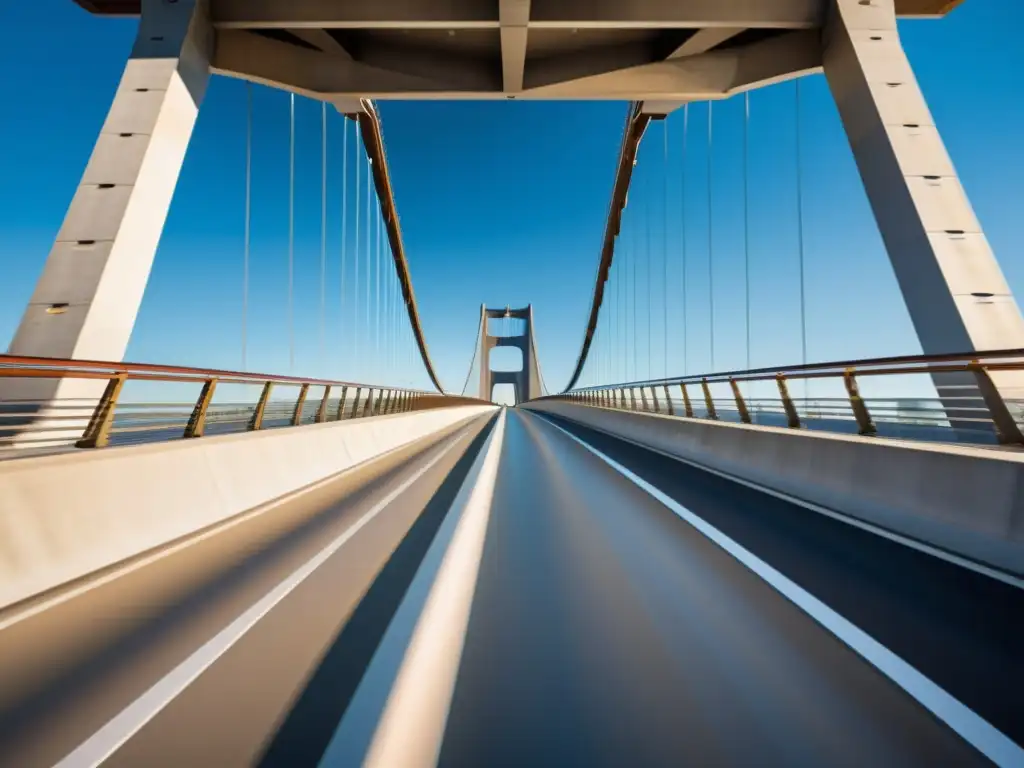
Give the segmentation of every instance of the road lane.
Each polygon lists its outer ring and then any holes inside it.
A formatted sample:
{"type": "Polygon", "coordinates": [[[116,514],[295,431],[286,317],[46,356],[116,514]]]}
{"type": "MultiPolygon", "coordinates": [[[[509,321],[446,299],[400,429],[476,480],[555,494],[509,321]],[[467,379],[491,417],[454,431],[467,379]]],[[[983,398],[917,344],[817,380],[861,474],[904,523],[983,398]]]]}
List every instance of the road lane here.
{"type": "Polygon", "coordinates": [[[580,765],[960,765],[985,764],[984,758],[868,664],[738,562],[587,451],[534,416],[515,412],[508,420],[488,538],[440,763],[445,766],[580,765]]]}
{"type": "MultiPolygon", "coordinates": [[[[229,687],[236,692],[255,682],[258,695],[242,698],[213,697],[189,728],[175,729],[173,743],[189,758],[168,763],[152,753],[136,764],[248,764],[251,760],[233,760],[239,754],[256,755],[282,718],[323,649],[352,615],[356,604],[487,421],[480,418],[456,437],[444,436],[417,443],[363,467],[279,507],[1,630],[0,642],[0,765],[34,766],[53,765],[321,549],[325,543],[341,535],[398,484],[437,458],[436,463],[255,627],[277,621],[277,644],[265,645],[234,671],[229,687]],[[262,716],[266,727],[252,729],[262,716]],[[325,587],[332,600],[323,601],[325,587]],[[240,725],[246,715],[255,719],[240,725]]],[[[219,666],[226,656],[200,677],[201,681],[219,666]]]]}
{"type": "Polygon", "coordinates": [[[1024,659],[1019,640],[1024,634],[1024,590],[800,506],[731,481],[688,464],[556,417],[553,421],[660,489],[858,626],[1016,742],[1024,745],[1024,659]]]}

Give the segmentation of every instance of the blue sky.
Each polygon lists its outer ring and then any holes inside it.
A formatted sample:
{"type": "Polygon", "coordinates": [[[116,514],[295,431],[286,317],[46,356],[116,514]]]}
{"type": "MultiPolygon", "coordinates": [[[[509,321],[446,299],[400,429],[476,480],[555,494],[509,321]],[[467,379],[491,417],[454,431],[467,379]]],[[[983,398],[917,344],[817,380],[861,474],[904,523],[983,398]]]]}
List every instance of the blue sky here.
{"type": "MultiPolygon", "coordinates": [[[[383,103],[380,111],[408,255],[431,353],[445,386],[460,389],[469,365],[480,305],[534,305],[542,367],[549,387],[565,384],[578,352],[598,258],[625,106],[621,103],[383,103]]],[[[0,15],[10,33],[0,52],[6,107],[0,115],[0,163],[7,183],[0,187],[0,339],[11,338],[101,126],[134,36],[135,21],[94,18],[67,0],[6,4],[0,15]]],[[[234,368],[241,366],[241,295],[246,87],[235,80],[215,79],[205,101],[127,356],[130,360],[234,368]]],[[[903,23],[904,42],[954,161],[1013,290],[1024,290],[1024,251],[1021,234],[1024,101],[1024,51],[1013,34],[1024,22],[1024,5],[1003,0],[971,0],[945,20],[903,23]]],[[[915,353],[918,346],[824,81],[817,77],[804,80],[802,124],[808,357],[811,361],[915,353]]],[[[707,106],[693,105],[690,117],[688,184],[687,361],[683,361],[679,204],[682,113],[667,121],[669,161],[663,164],[663,124],[654,124],[645,142],[626,223],[641,292],[654,285],[649,364],[645,313],[640,318],[637,367],[591,365],[587,380],[706,371],[711,363],[707,269],[707,106]],[[653,216],[650,284],[644,217],[653,216]],[[670,252],[667,318],[661,259],[670,252]],[[668,167],[668,238],[661,173],[668,167]],[[667,366],[663,327],[669,326],[667,366]]],[[[753,93],[751,132],[751,363],[756,366],[800,362],[801,350],[797,270],[793,84],[753,93]]],[[[320,336],[320,104],[297,99],[297,164],[295,374],[427,383],[410,365],[389,368],[367,351],[374,333],[353,303],[353,274],[349,271],[345,313],[340,309],[340,220],[329,221],[326,323],[320,336]]],[[[290,368],[286,308],[289,97],[256,87],[251,281],[248,368],[282,373],[290,368]]],[[[714,174],[715,369],[745,366],[740,142],[743,108],[741,97],[715,105],[714,174]]],[[[342,119],[332,111],[328,118],[329,211],[340,212],[342,119]]],[[[621,332],[604,336],[604,357],[621,360],[621,332]]]]}

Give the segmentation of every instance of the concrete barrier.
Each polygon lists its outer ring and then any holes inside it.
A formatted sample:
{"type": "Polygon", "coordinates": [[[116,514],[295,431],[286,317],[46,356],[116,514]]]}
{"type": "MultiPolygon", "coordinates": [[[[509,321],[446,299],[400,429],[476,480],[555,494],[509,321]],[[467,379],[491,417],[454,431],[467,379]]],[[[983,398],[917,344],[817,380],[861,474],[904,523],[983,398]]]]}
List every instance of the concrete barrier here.
{"type": "Polygon", "coordinates": [[[936,444],[928,444],[769,427],[743,425],[615,410],[556,401],[539,401],[526,407],[564,417],[570,420],[902,534],[971,559],[1021,576],[1024,572],[1024,455],[1016,452],[936,444]]]}
{"type": "Polygon", "coordinates": [[[462,406],[300,427],[12,460],[0,464],[0,608],[7,606],[122,561],[324,479],[395,448],[449,428],[493,410],[492,406],[462,406]]]}

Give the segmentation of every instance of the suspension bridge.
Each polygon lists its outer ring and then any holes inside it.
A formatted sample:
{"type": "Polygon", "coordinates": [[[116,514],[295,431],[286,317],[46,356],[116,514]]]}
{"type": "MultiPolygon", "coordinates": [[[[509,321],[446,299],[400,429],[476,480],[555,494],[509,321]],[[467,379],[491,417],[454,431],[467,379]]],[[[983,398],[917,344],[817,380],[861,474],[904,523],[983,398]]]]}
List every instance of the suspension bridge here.
{"type": "Polygon", "coordinates": [[[1024,320],[960,182],[902,45],[898,18],[947,16],[956,0],[631,0],[453,0],[74,0],[91,15],[138,17],[137,36],[99,138],[0,368],[0,766],[315,766],[1024,765],[1024,500],[1024,320]],[[618,157],[607,157],[610,197],[603,232],[594,232],[596,275],[567,381],[544,379],[541,353],[557,331],[536,306],[479,304],[477,329],[466,328],[466,379],[446,389],[418,305],[380,104],[392,100],[612,100],[626,104],[618,157]],[[198,115],[212,76],[244,81],[241,367],[225,369],[124,361],[198,115]],[[804,81],[823,73],[923,355],[845,360],[808,358],[804,81]],[[784,91],[793,117],[795,299],[801,355],[755,367],[751,141],[761,89],[784,91]],[[260,93],[288,93],[287,275],[282,277],[288,370],[251,371],[259,347],[250,281],[261,215],[253,197],[260,93]],[[313,300],[296,285],[297,155],[309,150],[296,128],[297,107],[314,101],[319,111],[319,272],[313,300]],[[316,316],[318,361],[342,347],[342,377],[297,375],[298,311],[316,316]],[[717,226],[716,142],[727,141],[742,183],[730,187],[731,226],[717,226]],[[741,340],[721,333],[723,289],[741,340]],[[516,371],[494,365],[500,348],[518,349],[516,371]],[[336,297],[342,343],[326,319],[336,297]],[[494,405],[497,390],[510,389],[515,407],[494,405]],[[716,270],[724,247],[739,258],[716,270]]]}

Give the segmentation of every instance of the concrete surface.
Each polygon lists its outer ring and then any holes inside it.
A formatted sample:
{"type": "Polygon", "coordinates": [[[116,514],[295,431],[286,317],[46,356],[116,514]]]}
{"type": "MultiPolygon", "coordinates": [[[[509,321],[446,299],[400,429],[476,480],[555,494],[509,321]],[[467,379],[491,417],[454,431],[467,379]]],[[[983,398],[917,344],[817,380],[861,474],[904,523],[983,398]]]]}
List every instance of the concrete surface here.
{"type": "MultiPolygon", "coordinates": [[[[83,764],[81,746],[100,743],[103,766],[257,765],[263,768],[361,765],[400,677],[374,672],[424,661],[414,642],[390,645],[396,626],[465,635],[442,649],[459,657],[454,694],[441,734],[438,765],[636,767],[682,765],[982,765],[985,757],[861,654],[665,502],[681,505],[862,630],[1018,745],[1024,738],[1020,713],[1024,668],[1018,648],[1024,613],[1024,590],[656,453],[561,419],[511,409],[507,414],[488,508],[472,514],[486,523],[479,563],[445,586],[442,575],[470,509],[459,501],[479,493],[483,473],[473,475],[497,424],[485,413],[449,436],[428,438],[211,536],[200,537],[87,590],[65,592],[33,614],[17,607],[0,614],[0,764],[27,768],[83,764]],[[298,571],[306,577],[189,677],[180,672],[298,571]],[[432,614],[429,604],[438,588],[450,597],[472,595],[468,624],[432,614]],[[590,445],[661,491],[660,500],[586,448],[590,445]]],[[[1002,766],[1024,754],[1011,744],[1002,766]]],[[[417,721],[394,724],[403,733],[421,723],[417,721]]]]}
{"type": "Polygon", "coordinates": [[[1011,573],[1024,575],[1024,456],[967,447],[923,444],[759,426],[748,426],[576,405],[558,401],[540,401],[527,407],[568,419],[830,509],[861,519],[1011,573]]]}
{"type": "Polygon", "coordinates": [[[494,409],[487,406],[463,406],[294,428],[24,459],[0,464],[0,608],[20,601],[294,492],[403,445],[453,427],[494,409]]]}

